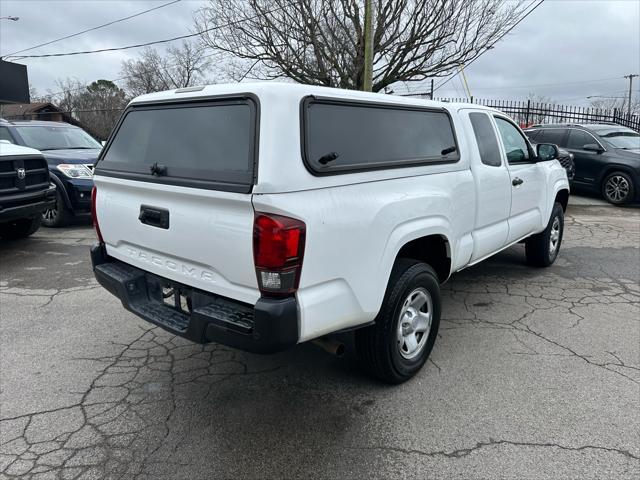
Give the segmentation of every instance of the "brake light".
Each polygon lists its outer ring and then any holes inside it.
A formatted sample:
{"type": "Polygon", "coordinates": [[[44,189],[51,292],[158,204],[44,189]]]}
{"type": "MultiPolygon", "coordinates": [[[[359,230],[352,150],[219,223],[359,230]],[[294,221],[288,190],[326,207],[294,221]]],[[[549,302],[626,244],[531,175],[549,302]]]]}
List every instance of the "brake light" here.
{"type": "Polygon", "coordinates": [[[91,212],[93,225],[100,243],[104,243],[103,237],[102,237],[98,222],[96,211],[96,202],[97,190],[96,186],[93,186],[91,194],[91,212]]]}
{"type": "Polygon", "coordinates": [[[254,219],[253,242],[254,261],[259,288],[262,294],[268,296],[281,296],[293,294],[298,288],[304,252],[306,225],[300,220],[279,215],[261,213],[257,212],[254,219]]]}

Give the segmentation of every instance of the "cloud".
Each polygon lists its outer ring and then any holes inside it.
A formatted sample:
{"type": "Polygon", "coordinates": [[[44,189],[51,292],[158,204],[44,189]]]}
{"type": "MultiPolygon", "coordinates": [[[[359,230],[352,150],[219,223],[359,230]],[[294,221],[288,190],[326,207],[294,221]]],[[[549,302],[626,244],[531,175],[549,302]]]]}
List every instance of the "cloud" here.
{"type": "MultiPolygon", "coordinates": [[[[631,73],[640,73],[640,2],[633,0],[591,0],[547,0],[512,32],[466,70],[471,93],[477,98],[525,99],[530,93],[570,104],[586,104],[588,95],[625,95],[629,84],[622,76],[631,73]]],[[[6,54],[123,17],[165,3],[169,0],[110,1],[1,0],[0,14],[20,16],[19,22],[0,21],[0,54],[6,54]]],[[[49,53],[120,46],[160,39],[193,32],[192,14],[205,2],[186,0],[142,16],[35,50],[29,53],[49,53]]],[[[139,50],[56,58],[26,59],[21,62],[28,65],[30,82],[41,92],[55,88],[56,78],[73,77],[88,82],[101,78],[113,79],[120,77],[120,65],[123,60],[137,57],[139,50]]],[[[464,91],[459,79],[455,78],[436,93],[440,96],[462,96],[464,91]]],[[[411,89],[428,90],[428,81],[421,86],[411,85],[411,89]]],[[[638,95],[640,81],[636,80],[633,94],[638,95]]],[[[400,92],[403,86],[397,86],[396,91],[400,92]]]]}

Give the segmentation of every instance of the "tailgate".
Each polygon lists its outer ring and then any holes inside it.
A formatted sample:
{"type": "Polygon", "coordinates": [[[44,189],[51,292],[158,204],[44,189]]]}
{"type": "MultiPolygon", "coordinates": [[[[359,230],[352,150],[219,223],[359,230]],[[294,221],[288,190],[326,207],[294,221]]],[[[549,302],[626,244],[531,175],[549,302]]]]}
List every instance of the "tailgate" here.
{"type": "Polygon", "coordinates": [[[247,303],[255,303],[259,297],[253,261],[252,240],[254,215],[251,200],[257,161],[257,100],[245,96],[236,98],[189,99],[169,102],[132,104],[124,113],[95,167],[94,180],[96,187],[96,214],[108,254],[136,267],[187,285],[247,303]]]}
{"type": "Polygon", "coordinates": [[[97,190],[96,213],[108,255],[112,256],[141,269],[178,282],[244,302],[254,304],[260,296],[258,291],[252,249],[253,210],[250,194],[244,194],[174,186],[169,186],[107,177],[95,176],[94,180],[97,190]],[[166,225],[154,218],[155,212],[159,212],[169,220],[166,225]],[[149,218],[140,218],[143,211],[152,212],[149,218]]]}

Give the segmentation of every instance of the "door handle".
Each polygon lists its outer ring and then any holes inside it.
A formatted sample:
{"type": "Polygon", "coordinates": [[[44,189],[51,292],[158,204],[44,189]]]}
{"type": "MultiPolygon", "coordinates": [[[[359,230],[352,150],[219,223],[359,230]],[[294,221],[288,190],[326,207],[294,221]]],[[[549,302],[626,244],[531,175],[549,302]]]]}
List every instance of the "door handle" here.
{"type": "Polygon", "coordinates": [[[143,205],[141,205],[140,210],[139,217],[139,221],[144,224],[154,227],[165,229],[169,229],[169,211],[165,209],[143,205]]]}
{"type": "Polygon", "coordinates": [[[517,177],[515,177],[512,181],[512,185],[514,186],[518,186],[522,184],[523,182],[523,180],[517,177]]]}

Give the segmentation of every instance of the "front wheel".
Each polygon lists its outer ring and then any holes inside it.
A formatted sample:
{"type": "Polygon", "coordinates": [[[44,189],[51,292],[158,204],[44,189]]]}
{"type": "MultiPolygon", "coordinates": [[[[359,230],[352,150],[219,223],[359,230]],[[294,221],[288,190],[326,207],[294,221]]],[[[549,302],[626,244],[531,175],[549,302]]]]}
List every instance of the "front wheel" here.
{"type": "Polygon", "coordinates": [[[633,181],[629,175],[623,172],[614,172],[606,176],[602,186],[602,194],[607,201],[613,204],[620,205],[630,202],[634,197],[634,188],[633,181]]]}
{"type": "Polygon", "coordinates": [[[556,202],[554,205],[549,222],[545,230],[538,234],[529,237],[525,242],[525,247],[526,257],[529,264],[536,267],[547,267],[554,263],[558,255],[563,237],[564,223],[564,211],[560,203],[556,202]]]}
{"type": "Polygon", "coordinates": [[[68,224],[72,216],[71,212],[66,208],[63,198],[59,191],[56,191],[56,204],[42,213],[42,224],[46,226],[55,228],[64,226],[68,224]]]}
{"type": "Polygon", "coordinates": [[[375,376],[389,383],[397,384],[406,381],[418,372],[426,361],[434,345],[439,327],[441,308],[440,290],[437,275],[428,264],[409,259],[399,259],[394,266],[380,311],[373,325],[356,331],[355,338],[357,353],[365,369],[375,376]]]}

